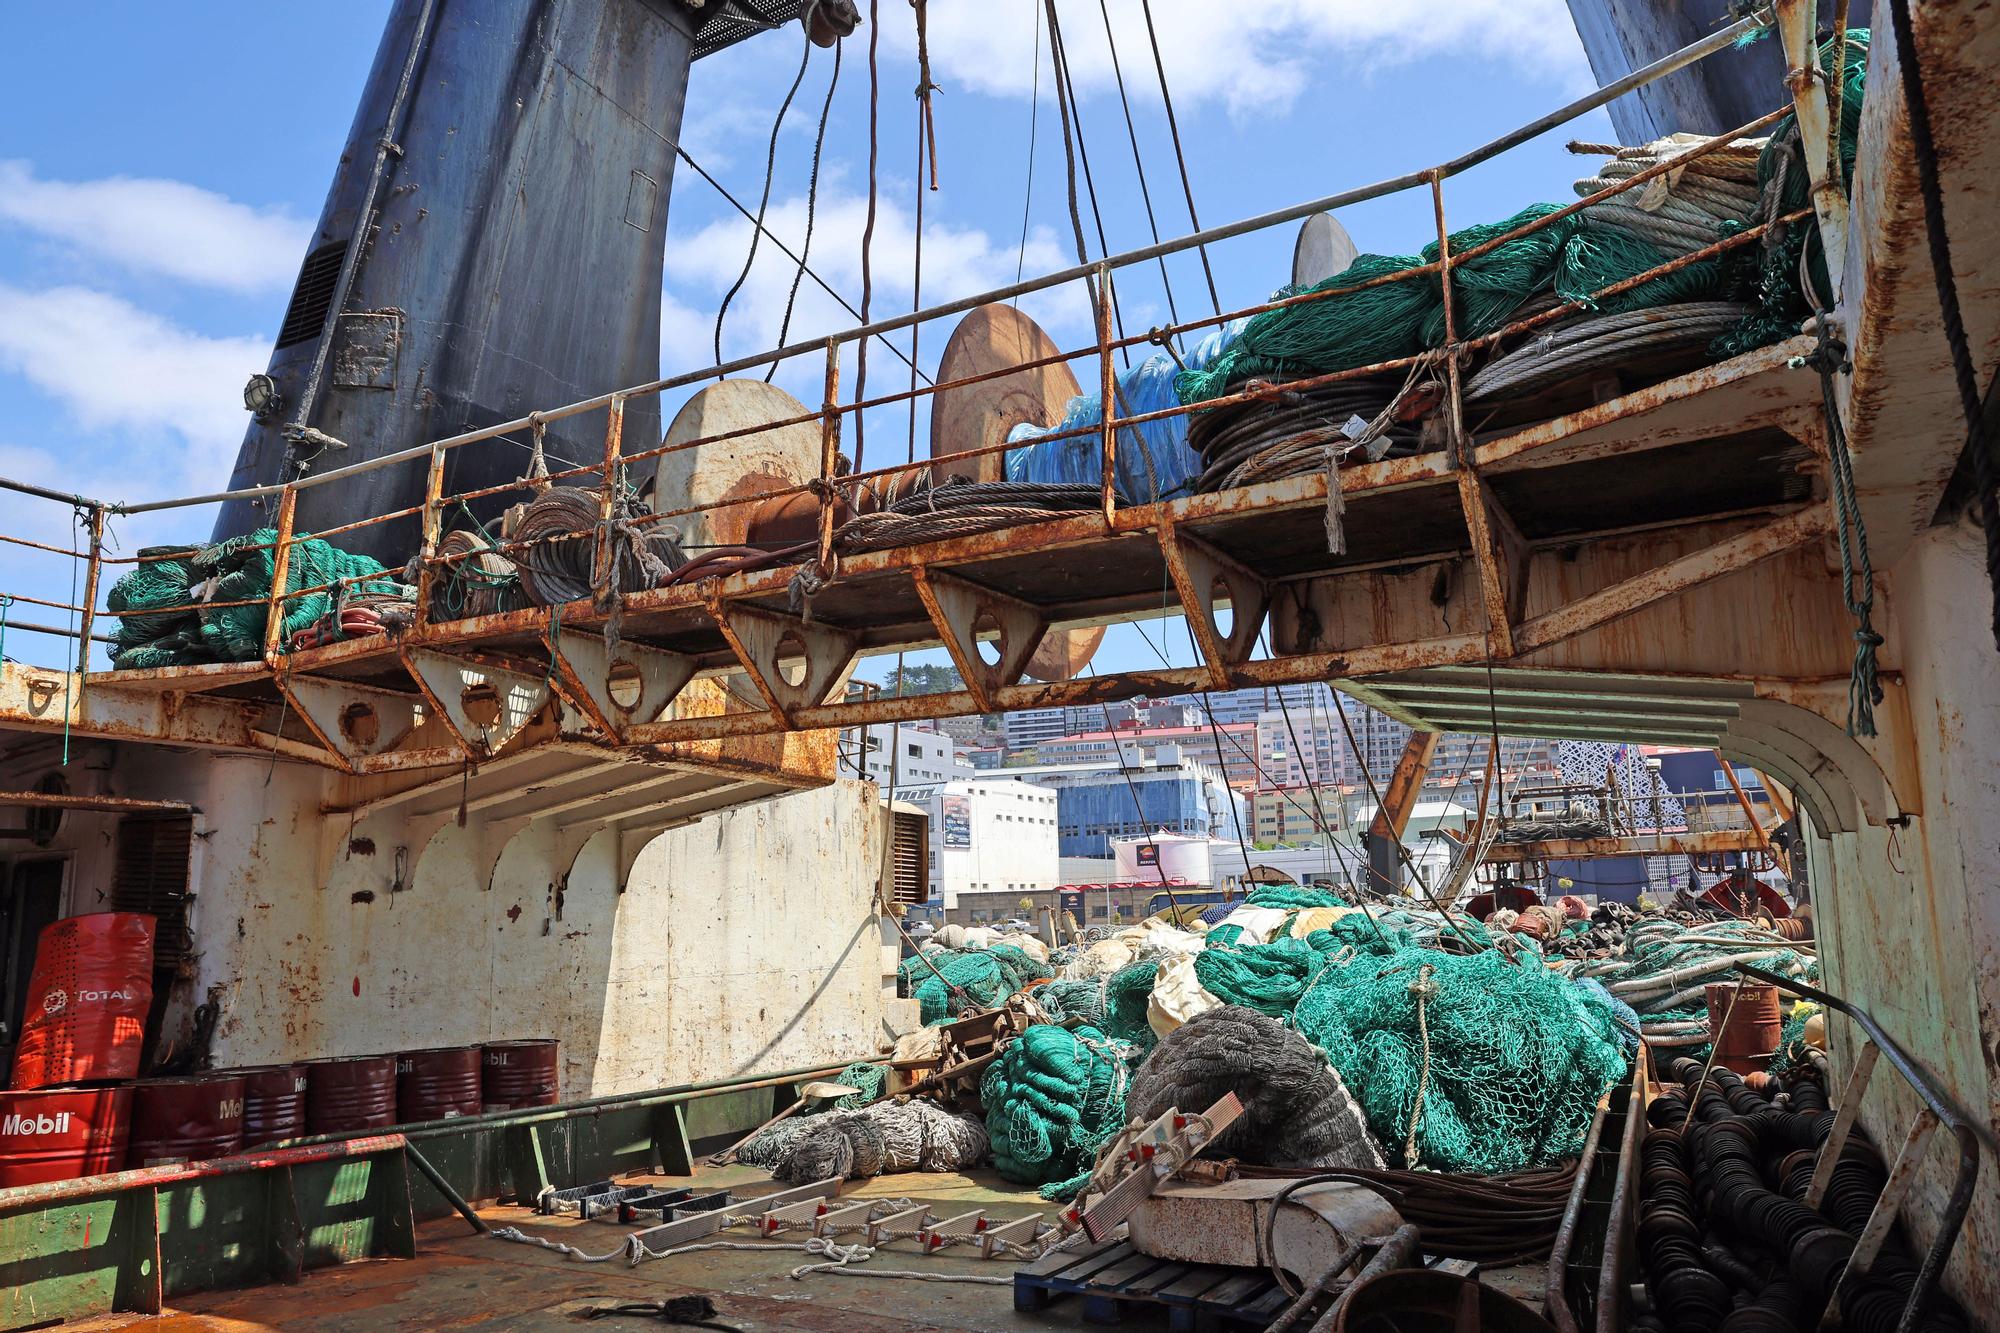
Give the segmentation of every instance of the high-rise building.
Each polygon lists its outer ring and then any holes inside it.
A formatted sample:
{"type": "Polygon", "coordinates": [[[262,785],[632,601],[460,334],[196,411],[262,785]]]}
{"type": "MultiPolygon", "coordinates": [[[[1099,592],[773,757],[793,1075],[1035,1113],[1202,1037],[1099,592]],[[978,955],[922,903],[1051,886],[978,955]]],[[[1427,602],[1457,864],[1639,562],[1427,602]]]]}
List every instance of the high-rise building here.
{"type": "Polygon", "coordinates": [[[1171,763],[1182,757],[1221,770],[1231,784],[1246,787],[1257,785],[1259,767],[1255,756],[1256,728],[1251,722],[1215,726],[1132,727],[1109,731],[1095,731],[1043,740],[1033,747],[1036,762],[1046,764],[1110,762],[1121,758],[1127,765],[1150,762],[1171,763]]]}
{"type": "Polygon", "coordinates": [[[1003,734],[1008,751],[1022,751],[1041,741],[1052,739],[1068,734],[1067,709],[1060,707],[1039,709],[1019,710],[1005,714],[1003,720],[1003,734]]]}
{"type": "Polygon", "coordinates": [[[878,782],[886,792],[892,782],[900,790],[947,782],[971,774],[973,765],[959,757],[957,744],[947,735],[906,724],[872,724],[864,729],[852,729],[843,735],[843,754],[860,753],[859,774],[878,782]],[[858,739],[866,743],[859,745],[847,744],[858,739]]]}
{"type": "Polygon", "coordinates": [[[1110,762],[1015,767],[994,774],[1057,790],[1059,843],[1062,856],[1102,857],[1110,855],[1110,838],[1165,831],[1234,840],[1239,823],[1248,831],[1247,817],[1241,796],[1212,768],[1178,755],[1171,761],[1126,765],[1110,762]]]}

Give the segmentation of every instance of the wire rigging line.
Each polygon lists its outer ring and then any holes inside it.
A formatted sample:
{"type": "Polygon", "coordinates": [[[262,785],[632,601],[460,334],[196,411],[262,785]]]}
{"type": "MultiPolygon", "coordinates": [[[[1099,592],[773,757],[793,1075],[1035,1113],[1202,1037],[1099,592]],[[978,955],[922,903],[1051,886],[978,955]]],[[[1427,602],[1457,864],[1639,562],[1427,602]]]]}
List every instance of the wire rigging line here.
{"type": "MultiPolygon", "coordinates": [[[[777,346],[784,346],[787,341],[797,295],[805,272],[805,264],[811,248],[816,218],[817,190],[827,127],[842,68],[844,42],[836,40],[833,66],[815,136],[808,187],[805,229],[797,266],[790,288],[776,341],[777,346]]],[[[773,379],[779,363],[774,360],[767,368],[765,379],[768,384],[773,379]]]]}
{"type": "MultiPolygon", "coordinates": [[[[914,226],[912,290],[912,314],[922,309],[923,242],[925,227],[925,190],[923,186],[922,173],[927,142],[931,144],[933,174],[935,170],[934,145],[927,128],[928,112],[928,63],[923,48],[923,24],[924,6],[921,0],[917,0],[916,7],[919,31],[920,67],[923,83],[917,92],[924,105],[917,124],[917,181],[914,226]]],[[[908,436],[906,462],[915,464],[916,426],[918,406],[915,356],[919,353],[921,324],[911,324],[912,361],[908,403],[908,436]]]]}
{"type": "Polygon", "coordinates": [[[727,311],[734,298],[746,282],[754,263],[759,241],[765,230],[764,222],[773,183],[778,138],[786,115],[804,78],[814,46],[808,35],[802,42],[803,48],[798,71],[776,115],[770,137],[762,196],[755,217],[749,250],[741,273],[724,298],[718,310],[714,333],[714,351],[718,365],[724,361],[722,350],[722,334],[727,311]]]}
{"type": "MultiPolygon", "coordinates": [[[[807,277],[863,325],[868,322],[863,310],[859,309],[804,261],[801,256],[792,250],[771,229],[759,227],[763,235],[788,259],[801,265],[807,277]]],[[[755,223],[755,215],[680,146],[676,145],[676,154],[745,219],[755,223]]],[[[871,337],[880,342],[907,364],[911,359],[884,334],[878,333],[871,337]]],[[[864,357],[867,339],[858,344],[864,357]]]]}
{"type": "MultiPolygon", "coordinates": [[[[872,247],[877,217],[879,149],[879,0],[870,0],[869,18],[868,187],[865,219],[861,242],[862,307],[858,315],[864,328],[868,323],[872,299],[872,247]]],[[[855,399],[857,403],[866,401],[867,360],[868,340],[862,339],[857,350],[857,378],[855,399]]],[[[864,467],[866,410],[858,408],[855,412],[855,471],[860,472],[864,467]]],[[[913,330],[912,355],[905,356],[892,344],[888,344],[911,368],[913,374],[921,375],[914,356],[915,343],[913,330]]]]}
{"type": "MultiPolygon", "coordinates": [[[[1090,201],[1101,254],[1110,255],[1082,132],[1081,121],[1054,0],[1045,0],[1053,70],[1058,94],[1059,112],[1063,120],[1065,150],[1068,169],[1069,204],[1080,263],[1089,263],[1089,257],[1082,227],[1076,189],[1075,170],[1077,159],[1082,161],[1085,185],[1090,201]]],[[[1108,301],[1120,343],[1126,338],[1120,310],[1111,284],[1107,281],[1101,299],[1092,281],[1093,305],[1100,299],[1108,301]]],[[[1131,364],[1129,346],[1121,346],[1120,353],[1127,370],[1131,364]]]]}
{"type": "MultiPolygon", "coordinates": [[[[915,18],[919,80],[916,90],[919,101],[919,141],[928,148],[930,191],[939,190],[934,112],[932,94],[943,89],[932,80],[927,37],[927,0],[911,0],[915,18]]],[[[919,154],[919,175],[923,174],[923,154],[919,154]]]]}
{"type": "MultiPolygon", "coordinates": [[[[1166,74],[1162,60],[1149,0],[1140,0],[1175,156],[1192,227],[1195,232],[1201,231],[1166,74]]],[[[1222,313],[1218,293],[1205,242],[1197,247],[1214,311],[1218,316],[1222,313]]]]}
{"type": "MultiPolygon", "coordinates": [[[[1035,173],[1035,162],[1038,134],[1040,53],[1041,45],[1042,15],[1038,7],[1033,12],[1034,31],[1033,35],[1034,47],[1031,81],[1031,112],[1028,139],[1027,165],[1020,239],[1017,255],[1016,285],[1021,282],[1024,270],[1025,248],[1028,237],[1035,173]]],[[[1018,308],[1019,295],[1010,302],[1018,308]]]]}
{"type": "MultiPolygon", "coordinates": [[[[1128,134],[1143,206],[1153,243],[1158,246],[1160,238],[1134,122],[1122,75],[1122,70],[1106,0],[1099,0],[1099,7],[1110,53],[1114,77],[1128,134]]],[[[1164,255],[1156,256],[1171,322],[1179,325],[1180,320],[1164,255]]]]}

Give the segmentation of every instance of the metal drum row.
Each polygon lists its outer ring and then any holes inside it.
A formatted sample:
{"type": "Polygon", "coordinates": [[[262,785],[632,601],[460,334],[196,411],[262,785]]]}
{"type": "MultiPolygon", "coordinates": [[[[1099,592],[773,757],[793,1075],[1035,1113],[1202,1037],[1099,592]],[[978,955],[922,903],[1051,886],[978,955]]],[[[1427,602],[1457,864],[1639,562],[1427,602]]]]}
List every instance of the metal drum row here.
{"type": "Polygon", "coordinates": [[[65,1179],[158,1164],[212,1159],[301,1136],[360,1134],[410,1124],[555,1103],[558,1097],[559,1047],[552,1039],[415,1050],[398,1055],[344,1057],[142,1080],[124,1086],[0,1092],[0,1188],[65,1179]]]}

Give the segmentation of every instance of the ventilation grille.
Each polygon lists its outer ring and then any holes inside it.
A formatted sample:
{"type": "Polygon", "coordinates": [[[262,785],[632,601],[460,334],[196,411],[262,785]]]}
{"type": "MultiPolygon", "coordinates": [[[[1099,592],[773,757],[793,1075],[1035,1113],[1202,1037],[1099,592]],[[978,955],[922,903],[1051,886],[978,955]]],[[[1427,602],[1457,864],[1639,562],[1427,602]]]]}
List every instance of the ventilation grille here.
{"type": "Polygon", "coordinates": [[[897,811],[892,813],[893,827],[890,898],[895,903],[914,906],[924,904],[929,899],[928,865],[928,817],[924,813],[897,811]]]}
{"type": "Polygon", "coordinates": [[[176,969],[191,956],[192,942],[188,918],[188,887],[192,834],[191,815],[143,816],[126,816],[119,824],[112,896],[113,910],[151,914],[156,920],[154,963],[156,970],[176,969]]]}
{"type": "Polygon", "coordinates": [[[316,337],[325,325],[346,249],[346,241],[326,245],[312,251],[305,259],[275,345],[281,349],[316,337]]]}

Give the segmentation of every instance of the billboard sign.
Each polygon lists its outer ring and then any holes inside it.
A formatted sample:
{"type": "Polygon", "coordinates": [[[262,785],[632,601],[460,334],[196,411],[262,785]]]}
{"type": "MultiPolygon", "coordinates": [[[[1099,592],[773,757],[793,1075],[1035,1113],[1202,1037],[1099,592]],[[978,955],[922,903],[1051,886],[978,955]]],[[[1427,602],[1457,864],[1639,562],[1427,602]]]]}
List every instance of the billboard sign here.
{"type": "Polygon", "coordinates": [[[969,796],[964,794],[948,794],[940,797],[940,846],[945,849],[958,850],[969,849],[972,845],[971,805],[969,796]]]}

